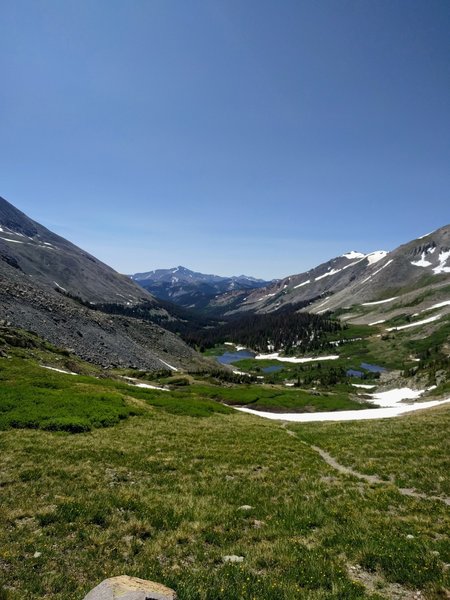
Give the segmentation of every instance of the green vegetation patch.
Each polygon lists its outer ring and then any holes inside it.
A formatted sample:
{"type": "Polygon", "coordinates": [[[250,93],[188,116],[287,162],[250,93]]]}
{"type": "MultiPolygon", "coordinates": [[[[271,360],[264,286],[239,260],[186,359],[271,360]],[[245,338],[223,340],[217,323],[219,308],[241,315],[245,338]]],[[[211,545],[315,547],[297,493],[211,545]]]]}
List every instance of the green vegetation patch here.
{"type": "Polygon", "coordinates": [[[100,389],[83,383],[75,384],[73,376],[57,373],[35,366],[30,362],[25,362],[20,359],[0,361],[1,390],[0,395],[0,429],[12,428],[30,428],[77,433],[89,431],[93,428],[111,426],[132,415],[140,414],[142,410],[128,403],[120,393],[100,389]]]}
{"type": "Polygon", "coordinates": [[[276,412],[306,412],[348,410],[356,410],[364,408],[373,408],[372,404],[359,401],[351,398],[348,392],[343,391],[335,392],[311,392],[295,389],[283,389],[279,387],[251,385],[243,385],[232,387],[218,387],[196,386],[195,390],[199,395],[209,397],[221,402],[233,405],[250,407],[255,409],[268,410],[276,412]]]}

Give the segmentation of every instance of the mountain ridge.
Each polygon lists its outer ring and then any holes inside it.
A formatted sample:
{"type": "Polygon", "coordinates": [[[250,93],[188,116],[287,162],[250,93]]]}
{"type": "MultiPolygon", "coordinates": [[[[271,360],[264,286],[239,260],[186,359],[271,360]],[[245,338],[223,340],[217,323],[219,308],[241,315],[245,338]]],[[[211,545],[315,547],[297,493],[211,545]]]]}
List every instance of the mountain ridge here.
{"type": "Polygon", "coordinates": [[[292,275],[276,281],[268,286],[246,293],[225,294],[214,299],[212,308],[221,309],[224,314],[252,311],[257,313],[270,312],[288,304],[311,302],[307,309],[313,312],[322,312],[339,309],[352,304],[375,301],[389,290],[401,287],[420,285],[425,275],[431,278],[429,285],[438,284],[440,275],[446,279],[450,274],[450,225],[445,225],[435,231],[405,243],[391,251],[380,250],[364,254],[353,250],[319,265],[305,272],[292,275]]]}
{"type": "Polygon", "coordinates": [[[244,275],[235,276],[231,277],[200,273],[179,265],[169,269],[157,269],[152,271],[131,275],[130,278],[159,299],[172,301],[177,303],[185,308],[202,309],[216,296],[223,293],[236,290],[251,290],[268,285],[268,281],[244,275]]]}
{"type": "Polygon", "coordinates": [[[57,346],[68,349],[82,358],[103,366],[129,366],[154,370],[204,367],[205,361],[176,335],[157,325],[152,320],[162,322],[175,320],[174,316],[151,295],[125,276],[118,273],[88,253],[34,221],[0,196],[0,314],[3,322],[34,332],[57,346]]]}

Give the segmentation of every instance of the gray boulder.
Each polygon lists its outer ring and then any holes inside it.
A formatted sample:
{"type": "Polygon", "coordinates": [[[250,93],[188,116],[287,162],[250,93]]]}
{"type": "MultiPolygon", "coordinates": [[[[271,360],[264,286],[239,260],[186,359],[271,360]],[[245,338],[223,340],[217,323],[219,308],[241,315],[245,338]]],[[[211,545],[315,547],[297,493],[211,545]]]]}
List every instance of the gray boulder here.
{"type": "Polygon", "coordinates": [[[93,589],[85,596],[84,600],[115,600],[120,598],[120,600],[176,600],[177,596],[175,591],[161,584],[154,582],[124,575],[111,578],[105,580],[93,589]]]}

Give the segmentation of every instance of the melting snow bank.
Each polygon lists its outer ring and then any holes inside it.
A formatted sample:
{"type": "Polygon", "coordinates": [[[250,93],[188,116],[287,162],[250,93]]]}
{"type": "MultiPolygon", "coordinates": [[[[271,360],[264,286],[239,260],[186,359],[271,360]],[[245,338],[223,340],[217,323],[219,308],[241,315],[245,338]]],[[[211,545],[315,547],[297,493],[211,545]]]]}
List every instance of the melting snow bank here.
{"type": "Polygon", "coordinates": [[[353,387],[367,389],[372,389],[377,386],[374,385],[362,384],[351,384],[353,387]]]}
{"type": "Polygon", "coordinates": [[[68,371],[53,367],[50,366],[40,365],[40,367],[57,372],[67,374],[74,375],[78,375],[78,373],[68,371]]]}
{"type": "Polygon", "coordinates": [[[237,370],[233,370],[233,374],[243,376],[251,377],[252,376],[248,373],[241,371],[237,370]]]}
{"type": "Polygon", "coordinates": [[[410,388],[398,388],[391,390],[369,394],[376,405],[380,407],[390,408],[394,407],[403,400],[410,400],[419,398],[423,394],[425,390],[413,390],[410,388]]]}
{"type": "Polygon", "coordinates": [[[425,390],[419,391],[408,388],[402,388],[371,394],[372,400],[379,408],[356,410],[310,413],[275,413],[259,411],[242,407],[232,407],[239,411],[274,420],[297,422],[353,421],[378,419],[395,417],[410,412],[433,407],[450,402],[450,398],[440,401],[417,402],[410,404],[402,403],[402,400],[418,398],[425,390]]]}
{"type": "Polygon", "coordinates": [[[235,347],[235,348],[237,352],[248,349],[244,346],[237,344],[233,342],[224,342],[224,345],[229,346],[235,347]]]}
{"type": "Polygon", "coordinates": [[[131,386],[136,387],[148,389],[152,389],[162,391],[171,391],[167,389],[162,387],[161,387],[144,383],[140,382],[136,379],[135,378],[127,377],[124,376],[123,379],[125,379],[131,382],[132,383],[128,383],[128,385],[133,385],[131,386]]]}
{"type": "Polygon", "coordinates": [[[163,360],[159,358],[158,360],[166,366],[171,370],[177,372],[178,372],[179,369],[171,365],[163,360]]]}
{"type": "Polygon", "coordinates": [[[399,297],[392,297],[387,299],[378,301],[362,303],[362,306],[369,306],[382,304],[390,302],[398,298],[399,297]]]}
{"type": "Polygon", "coordinates": [[[255,357],[256,360],[276,360],[281,362],[294,363],[304,363],[317,361],[330,360],[335,360],[339,358],[339,355],[334,355],[318,357],[305,357],[301,358],[293,357],[280,357],[278,353],[274,353],[270,354],[260,354],[255,357]]]}
{"type": "Polygon", "coordinates": [[[414,322],[409,324],[395,327],[387,328],[386,327],[386,331],[396,331],[405,329],[425,324],[430,323],[437,320],[441,318],[441,314],[434,316],[423,320],[414,322]]]}

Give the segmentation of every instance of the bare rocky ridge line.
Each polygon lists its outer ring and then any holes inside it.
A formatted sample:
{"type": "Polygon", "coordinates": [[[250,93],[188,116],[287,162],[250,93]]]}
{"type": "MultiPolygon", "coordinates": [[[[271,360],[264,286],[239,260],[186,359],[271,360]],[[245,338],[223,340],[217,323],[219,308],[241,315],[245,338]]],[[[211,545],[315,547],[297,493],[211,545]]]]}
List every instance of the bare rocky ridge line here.
{"type": "Polygon", "coordinates": [[[229,292],[218,296],[211,303],[212,308],[220,308],[225,315],[245,311],[260,313],[275,311],[286,305],[294,305],[304,302],[311,302],[305,310],[320,314],[329,310],[335,310],[374,301],[385,301],[388,295],[397,297],[399,290],[409,291],[435,289],[443,282],[450,283],[450,225],[446,225],[427,235],[408,242],[389,252],[378,251],[365,255],[354,251],[332,259],[313,268],[306,272],[292,275],[251,292],[245,291],[229,292]]]}
{"type": "Polygon", "coordinates": [[[34,221],[0,197],[0,321],[4,324],[30,331],[59,347],[95,364],[105,367],[139,368],[153,371],[186,369],[191,370],[204,370],[210,368],[207,361],[184,343],[180,337],[155,324],[175,319],[157,300],[127,277],[120,274],[83,250],[34,221]],[[134,313],[129,310],[145,306],[145,319],[139,318],[139,310],[134,313]]]}
{"type": "Polygon", "coordinates": [[[375,475],[370,475],[359,472],[338,462],[333,456],[321,448],[315,445],[309,444],[300,438],[297,433],[287,428],[288,423],[284,423],[280,426],[285,430],[287,434],[297,438],[300,442],[320,455],[323,460],[331,467],[337,471],[345,475],[350,475],[371,484],[375,484],[395,487],[400,494],[405,496],[432,501],[439,501],[449,506],[450,506],[450,498],[446,497],[433,496],[429,496],[423,493],[418,492],[412,488],[401,488],[396,486],[390,481],[386,481],[375,475]]]}

